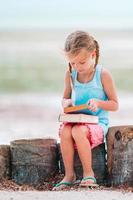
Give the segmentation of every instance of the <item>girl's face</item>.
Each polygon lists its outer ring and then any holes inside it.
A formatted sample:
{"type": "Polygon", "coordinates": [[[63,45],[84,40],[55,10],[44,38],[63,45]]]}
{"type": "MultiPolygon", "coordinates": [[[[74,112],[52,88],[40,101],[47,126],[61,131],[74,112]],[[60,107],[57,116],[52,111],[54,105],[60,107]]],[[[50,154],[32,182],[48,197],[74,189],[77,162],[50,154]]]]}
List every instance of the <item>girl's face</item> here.
{"type": "Polygon", "coordinates": [[[73,68],[79,73],[86,73],[92,69],[93,69],[95,62],[96,55],[96,51],[94,50],[93,52],[89,52],[85,49],[81,49],[79,53],[75,56],[68,54],[67,55],[68,60],[70,63],[72,67],[73,68]]]}

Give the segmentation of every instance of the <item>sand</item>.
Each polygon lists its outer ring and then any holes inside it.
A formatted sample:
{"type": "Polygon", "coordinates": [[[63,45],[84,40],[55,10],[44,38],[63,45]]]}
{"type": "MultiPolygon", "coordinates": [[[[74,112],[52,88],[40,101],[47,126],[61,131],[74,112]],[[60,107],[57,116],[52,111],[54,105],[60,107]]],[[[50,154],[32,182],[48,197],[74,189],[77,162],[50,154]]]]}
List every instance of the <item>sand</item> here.
{"type": "Polygon", "coordinates": [[[93,200],[101,200],[105,199],[112,200],[129,200],[133,199],[133,193],[124,193],[116,191],[93,191],[87,190],[89,191],[72,191],[66,192],[68,191],[58,192],[35,192],[31,191],[25,192],[1,192],[0,195],[0,199],[3,200],[40,200],[51,200],[56,199],[56,200],[60,199],[66,200],[70,199],[70,200],[74,199],[79,200],[83,199],[86,200],[90,199],[93,200]]]}
{"type": "MultiPolygon", "coordinates": [[[[58,130],[59,124],[57,120],[59,114],[61,110],[61,106],[60,102],[61,98],[61,94],[41,93],[25,93],[21,94],[0,94],[0,123],[1,137],[0,144],[9,144],[11,140],[26,138],[39,138],[50,137],[58,139],[58,130]]],[[[89,190],[85,191],[80,189],[79,191],[72,191],[74,190],[60,192],[42,191],[14,191],[16,192],[8,191],[0,191],[0,200],[14,200],[23,199],[27,200],[32,199],[32,200],[36,199],[40,200],[45,199],[49,200],[54,199],[72,199],[76,198],[77,200],[82,198],[87,199],[92,199],[104,200],[102,199],[114,200],[133,199],[133,193],[122,190],[115,191],[101,190],[89,190]]],[[[128,93],[123,93],[119,92],[120,107],[118,111],[110,114],[110,125],[133,125],[132,121],[133,117],[133,103],[133,95],[128,93]]]]}
{"type": "MultiPolygon", "coordinates": [[[[6,94],[0,95],[0,125],[1,137],[0,144],[9,144],[11,140],[23,138],[51,137],[58,139],[58,129],[59,127],[58,116],[61,111],[61,94],[41,93],[23,93],[19,94],[6,94]]],[[[133,95],[129,93],[124,93],[118,92],[119,100],[120,104],[118,112],[110,112],[110,126],[125,125],[133,125],[132,118],[133,120],[133,95]]]]}

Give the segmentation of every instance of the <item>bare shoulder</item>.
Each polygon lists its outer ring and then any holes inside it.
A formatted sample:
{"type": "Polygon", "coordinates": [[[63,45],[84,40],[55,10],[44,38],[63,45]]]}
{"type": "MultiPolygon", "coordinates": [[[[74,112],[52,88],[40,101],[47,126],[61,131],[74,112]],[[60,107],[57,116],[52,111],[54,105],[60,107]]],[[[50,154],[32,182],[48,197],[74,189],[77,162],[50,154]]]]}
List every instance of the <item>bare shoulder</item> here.
{"type": "Polygon", "coordinates": [[[109,99],[115,99],[116,101],[117,97],[115,83],[109,70],[108,70],[104,68],[102,70],[101,79],[103,87],[109,99]]]}
{"type": "Polygon", "coordinates": [[[70,73],[69,70],[66,70],[65,75],[65,77],[70,77],[70,73]]]}
{"type": "Polygon", "coordinates": [[[107,84],[107,81],[113,81],[112,75],[108,69],[104,68],[102,68],[101,78],[103,85],[106,81],[107,84]]]}
{"type": "Polygon", "coordinates": [[[64,92],[63,97],[66,98],[70,98],[71,94],[71,87],[70,74],[69,70],[67,70],[65,74],[64,87],[64,92]]]}
{"type": "Polygon", "coordinates": [[[109,77],[107,76],[111,77],[110,76],[112,77],[111,73],[108,69],[104,68],[102,68],[102,77],[109,77]]]}
{"type": "Polygon", "coordinates": [[[65,75],[65,84],[70,84],[70,74],[69,70],[66,70],[65,75]]]}

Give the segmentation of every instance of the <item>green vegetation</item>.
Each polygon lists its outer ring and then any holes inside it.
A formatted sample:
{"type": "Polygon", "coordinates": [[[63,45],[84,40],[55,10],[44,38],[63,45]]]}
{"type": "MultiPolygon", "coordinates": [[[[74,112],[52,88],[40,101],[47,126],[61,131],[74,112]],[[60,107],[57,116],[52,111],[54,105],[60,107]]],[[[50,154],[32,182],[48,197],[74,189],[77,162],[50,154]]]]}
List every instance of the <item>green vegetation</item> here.
{"type": "Polygon", "coordinates": [[[25,66],[18,65],[18,66],[9,67],[5,65],[5,66],[0,67],[0,92],[34,92],[51,91],[60,92],[63,88],[63,84],[62,84],[64,77],[63,77],[65,70],[65,64],[60,62],[54,62],[46,63],[45,61],[44,65],[41,64],[37,65],[36,63],[31,65],[25,66]]]}
{"type": "MultiPolygon", "coordinates": [[[[63,87],[63,83],[65,70],[66,63],[57,60],[53,61],[50,59],[52,61],[46,62],[45,62],[43,66],[42,64],[38,65],[35,63],[31,67],[31,63],[29,66],[24,66],[18,65],[11,67],[6,66],[8,65],[2,66],[0,66],[0,92],[39,92],[48,91],[52,92],[53,91],[58,92],[62,91],[63,87]]],[[[116,85],[118,89],[132,92],[133,90],[133,77],[132,79],[133,73],[133,69],[122,69],[118,68],[116,69],[112,69],[110,70],[114,78],[116,85]]]]}
{"type": "MultiPolygon", "coordinates": [[[[62,52],[65,39],[67,35],[72,30],[64,29],[59,30],[57,29],[50,30],[36,31],[8,31],[0,31],[0,92],[41,92],[46,91],[53,92],[61,92],[63,89],[64,76],[67,65],[63,51],[62,52]]],[[[133,82],[132,75],[133,77],[132,44],[132,39],[133,31],[131,30],[126,31],[122,30],[118,31],[114,30],[100,30],[95,30],[91,32],[97,36],[101,44],[101,62],[105,67],[109,66],[117,87],[120,90],[132,92],[133,90],[133,82]],[[115,69],[114,66],[118,66],[115,69]]]]}
{"type": "Polygon", "coordinates": [[[115,69],[111,69],[111,72],[114,78],[116,86],[119,90],[130,92],[133,92],[133,68],[117,68],[115,69]]]}

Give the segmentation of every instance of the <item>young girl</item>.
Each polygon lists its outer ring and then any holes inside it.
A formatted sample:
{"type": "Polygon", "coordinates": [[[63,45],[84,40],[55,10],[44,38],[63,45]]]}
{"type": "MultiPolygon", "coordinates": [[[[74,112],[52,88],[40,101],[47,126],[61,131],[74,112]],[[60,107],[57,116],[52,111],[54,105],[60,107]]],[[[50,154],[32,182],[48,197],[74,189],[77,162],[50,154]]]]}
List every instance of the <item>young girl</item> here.
{"type": "Polygon", "coordinates": [[[102,67],[98,64],[99,56],[99,46],[97,41],[91,36],[87,32],[81,31],[77,31],[70,34],[67,38],[65,44],[65,51],[66,57],[69,63],[69,68],[65,76],[65,85],[62,103],[63,108],[72,105],[89,104],[89,109],[84,110],[84,114],[95,115],[99,117],[99,124],[97,125],[85,123],[63,123],[60,128],[61,150],[62,155],[65,168],[65,175],[62,181],[55,186],[52,190],[59,190],[68,187],[73,184],[76,179],[76,176],[74,170],[74,157],[75,145],[77,150],[82,164],[83,170],[83,178],[81,181],[80,186],[96,186],[96,181],[92,166],[91,149],[95,147],[104,142],[105,137],[107,133],[109,125],[108,115],[108,111],[116,111],[118,108],[118,101],[115,86],[110,73],[106,69],[102,67]]]}

